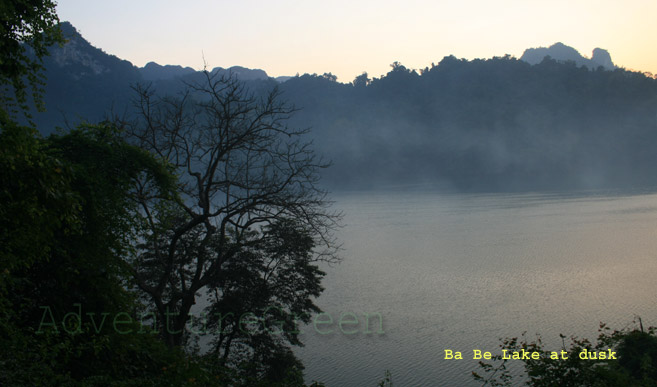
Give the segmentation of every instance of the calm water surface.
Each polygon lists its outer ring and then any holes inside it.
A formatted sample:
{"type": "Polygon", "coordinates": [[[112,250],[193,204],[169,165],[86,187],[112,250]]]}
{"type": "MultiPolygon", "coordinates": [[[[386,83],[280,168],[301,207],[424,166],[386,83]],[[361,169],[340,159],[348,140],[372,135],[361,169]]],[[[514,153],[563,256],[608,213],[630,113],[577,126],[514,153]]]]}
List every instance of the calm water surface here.
{"type": "Polygon", "coordinates": [[[306,379],[323,381],[328,386],[375,386],[390,369],[395,386],[459,386],[476,385],[470,375],[477,370],[477,361],[471,360],[473,348],[499,353],[499,337],[541,334],[549,349],[560,350],[560,333],[595,339],[601,320],[614,328],[632,327],[635,316],[641,316],[645,325],[657,324],[657,194],[627,194],[597,193],[577,194],[460,195],[431,192],[366,192],[334,195],[336,207],[344,211],[346,225],[338,234],[344,244],[343,263],[326,268],[325,291],[317,303],[334,320],[332,324],[305,327],[302,336],[306,346],[296,351],[306,366],[306,379]],[[444,349],[462,351],[465,360],[444,360],[444,349]],[[337,323],[345,313],[344,321],[358,319],[359,324],[343,325],[344,334],[337,323]],[[384,334],[378,333],[377,313],[382,317],[384,334]],[[370,316],[369,328],[364,323],[366,313],[370,316]]]}

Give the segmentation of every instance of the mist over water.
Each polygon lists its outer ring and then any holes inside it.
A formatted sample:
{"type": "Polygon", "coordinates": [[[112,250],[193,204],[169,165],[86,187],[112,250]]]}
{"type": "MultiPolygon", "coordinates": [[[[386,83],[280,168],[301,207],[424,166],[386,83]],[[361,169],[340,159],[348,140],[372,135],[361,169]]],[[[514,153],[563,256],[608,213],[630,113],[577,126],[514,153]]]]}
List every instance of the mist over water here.
{"type": "Polygon", "coordinates": [[[338,266],[326,267],[325,290],[317,304],[333,318],[334,325],[320,325],[320,332],[332,328],[332,334],[321,334],[311,325],[305,327],[302,339],[306,346],[296,351],[306,366],[307,381],[318,380],[330,386],[374,386],[390,369],[396,386],[442,385],[477,385],[469,375],[477,369],[477,361],[472,360],[472,349],[499,353],[499,338],[520,336],[525,331],[531,340],[540,333],[548,350],[561,350],[560,334],[596,339],[600,321],[615,329],[631,326],[634,318],[640,315],[645,326],[657,324],[654,296],[657,292],[657,240],[656,236],[657,194],[597,192],[561,194],[445,194],[429,191],[336,193],[336,207],[344,211],[346,225],[339,235],[345,246],[344,261],[338,266]],[[341,333],[337,322],[344,313],[352,313],[360,318],[359,332],[351,335],[341,333]],[[381,313],[385,334],[364,333],[363,315],[381,313]],[[444,360],[444,349],[463,352],[464,360],[444,360]]]}

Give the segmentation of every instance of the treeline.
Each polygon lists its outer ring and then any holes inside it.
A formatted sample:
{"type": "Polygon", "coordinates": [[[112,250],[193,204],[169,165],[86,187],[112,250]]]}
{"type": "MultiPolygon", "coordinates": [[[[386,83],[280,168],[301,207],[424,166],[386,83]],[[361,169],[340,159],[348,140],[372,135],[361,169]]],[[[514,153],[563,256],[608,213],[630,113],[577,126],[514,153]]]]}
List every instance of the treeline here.
{"type": "Polygon", "coordinates": [[[296,118],[301,122],[312,122],[313,132],[321,149],[336,162],[328,175],[333,184],[370,186],[425,182],[466,190],[558,189],[642,186],[655,184],[653,166],[657,160],[652,148],[657,141],[657,81],[642,74],[623,70],[589,70],[571,63],[561,63],[548,59],[535,66],[507,57],[470,61],[447,57],[438,64],[417,72],[395,62],[389,74],[377,79],[369,79],[365,73],[350,84],[335,83],[322,76],[304,76],[292,79],[282,85],[285,95],[302,108],[296,118]]]}
{"type": "MultiPolygon", "coordinates": [[[[421,70],[412,70],[395,61],[390,72],[376,79],[364,74],[347,83],[339,83],[332,74],[296,76],[281,84],[272,79],[251,80],[246,83],[255,94],[264,95],[278,86],[283,97],[300,110],[291,119],[292,124],[310,128],[316,149],[335,165],[324,174],[331,187],[375,187],[391,185],[425,183],[461,190],[485,190],[500,191],[538,189],[622,188],[655,185],[653,167],[657,157],[652,149],[657,140],[657,81],[650,76],[622,69],[611,71],[600,68],[594,70],[569,62],[563,63],[547,58],[535,66],[509,56],[488,59],[464,60],[450,56],[421,70]]],[[[53,58],[46,59],[48,83],[44,100],[54,108],[36,119],[49,131],[66,117],[71,123],[78,117],[100,119],[110,113],[124,117],[134,114],[133,104],[136,94],[129,86],[148,83],[158,95],[176,95],[187,84],[203,78],[202,72],[149,82],[144,81],[135,67],[92,47],[68,25],[69,35],[85,61],[63,60],[66,56],[56,49],[53,58]]]]}

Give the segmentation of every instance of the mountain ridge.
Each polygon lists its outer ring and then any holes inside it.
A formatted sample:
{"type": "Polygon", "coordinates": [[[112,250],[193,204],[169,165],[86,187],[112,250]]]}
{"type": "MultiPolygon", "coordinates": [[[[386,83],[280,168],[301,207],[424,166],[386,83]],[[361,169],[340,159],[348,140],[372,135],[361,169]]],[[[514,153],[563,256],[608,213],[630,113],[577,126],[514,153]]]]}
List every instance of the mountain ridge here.
{"type": "MultiPolygon", "coordinates": [[[[260,98],[278,87],[282,98],[298,109],[289,121],[291,127],[314,128],[309,134],[319,153],[334,161],[334,166],[324,173],[324,179],[335,187],[370,187],[379,184],[414,184],[420,181],[443,182],[460,190],[504,190],[614,187],[657,182],[653,169],[657,162],[657,124],[654,108],[657,104],[657,80],[640,73],[617,68],[612,71],[578,64],[579,52],[562,44],[558,47],[571,56],[564,59],[546,58],[539,49],[535,64],[510,56],[469,60],[446,56],[436,65],[417,71],[395,62],[387,75],[371,79],[364,73],[353,83],[339,83],[332,74],[294,76],[282,84],[267,76],[265,71],[238,67],[212,69],[215,74],[232,72],[236,76],[250,75],[244,87],[260,98]]],[[[146,83],[155,98],[180,95],[186,84],[205,82],[203,73],[178,66],[144,66],[164,72],[151,81],[145,80],[140,68],[92,46],[80,36],[72,35],[72,45],[44,60],[47,76],[45,102],[48,112],[34,115],[37,126],[45,135],[64,123],[71,126],[81,121],[95,122],[118,117],[132,120],[135,113],[133,85],[146,83]]],[[[603,50],[595,50],[594,55],[597,63],[612,62],[603,50]]]]}
{"type": "MultiPolygon", "coordinates": [[[[130,65],[136,69],[144,81],[173,80],[186,77],[198,71],[192,68],[174,64],[161,65],[153,61],[149,62],[143,67],[138,67],[127,60],[119,58],[91,45],[77,30],[70,22],[65,21],[60,24],[65,36],[72,37],[62,50],[57,49],[51,50],[56,58],[66,57],[71,58],[78,43],[82,41],[89,47],[95,49],[112,58],[130,65]]],[[[610,53],[606,49],[598,48],[593,49],[591,58],[584,57],[573,47],[558,42],[548,47],[527,48],[519,59],[533,65],[538,64],[547,57],[560,62],[574,61],[578,66],[584,66],[592,70],[602,67],[606,70],[613,70],[619,68],[612,61],[610,53]]],[[[236,65],[227,68],[215,67],[210,71],[214,73],[231,74],[237,78],[245,81],[273,79],[280,83],[286,82],[294,76],[285,76],[271,77],[262,69],[252,69],[236,65]]],[[[77,59],[90,70],[98,74],[107,69],[100,66],[91,57],[77,59]]],[[[59,63],[63,63],[60,58],[59,63]]]]}
{"type": "Polygon", "coordinates": [[[570,61],[574,62],[579,66],[585,66],[592,70],[602,67],[606,70],[613,70],[618,67],[614,64],[608,51],[597,47],[593,50],[591,59],[583,56],[575,49],[560,42],[557,42],[549,47],[527,48],[519,59],[534,65],[540,63],[547,57],[562,62],[566,62],[570,61]]]}
{"type": "MultiPolygon", "coordinates": [[[[130,67],[138,72],[144,81],[170,80],[184,77],[199,71],[189,67],[185,67],[178,65],[161,65],[153,61],[149,62],[143,67],[137,67],[129,61],[107,53],[88,42],[70,22],[65,21],[60,23],[60,27],[67,42],[61,47],[51,47],[49,58],[53,59],[55,64],[61,67],[76,65],[85,68],[84,75],[88,72],[99,74],[115,70],[118,64],[125,68],[130,67]]],[[[263,69],[251,69],[241,66],[232,66],[228,68],[216,67],[211,70],[212,73],[230,73],[240,80],[271,79],[263,69]]]]}

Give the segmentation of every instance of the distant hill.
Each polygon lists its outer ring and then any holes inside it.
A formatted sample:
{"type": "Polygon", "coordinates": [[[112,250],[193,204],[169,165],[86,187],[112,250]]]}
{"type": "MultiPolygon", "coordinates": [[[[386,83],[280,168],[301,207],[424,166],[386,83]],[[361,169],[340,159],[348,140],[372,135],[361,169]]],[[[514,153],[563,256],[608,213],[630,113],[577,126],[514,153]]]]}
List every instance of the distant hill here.
{"type": "Polygon", "coordinates": [[[210,72],[214,73],[218,73],[221,75],[230,75],[234,76],[238,79],[245,81],[262,80],[267,80],[270,78],[265,71],[258,69],[250,69],[239,66],[233,66],[226,69],[219,67],[215,68],[210,72]]]}
{"type": "Polygon", "coordinates": [[[642,74],[618,69],[611,71],[600,69],[591,71],[572,62],[562,63],[550,58],[535,65],[510,57],[468,61],[451,56],[419,72],[397,65],[384,77],[368,80],[367,86],[352,86],[331,82],[320,76],[304,76],[290,79],[280,87],[301,109],[294,119],[297,125],[312,125],[316,143],[335,163],[325,174],[332,184],[365,187],[422,183],[437,184],[459,190],[491,191],[614,188],[657,186],[657,119],[654,114],[657,103],[657,81],[642,74]]]}
{"type": "MultiPolygon", "coordinates": [[[[67,41],[63,47],[51,47],[49,56],[44,59],[47,81],[44,100],[48,108],[45,113],[34,113],[35,121],[44,133],[50,133],[57,127],[72,126],[83,120],[98,121],[112,114],[122,115],[131,105],[133,94],[131,87],[137,84],[152,84],[154,89],[164,92],[174,92],[179,86],[181,80],[193,80],[198,78],[200,73],[191,68],[173,65],[160,65],[152,61],[142,68],[138,68],[128,61],[119,58],[91,45],[69,22],[62,22],[60,26],[67,41]]],[[[250,69],[238,66],[234,66],[227,69],[219,68],[212,69],[212,73],[230,74],[244,81],[271,80],[264,70],[250,69]]]]}
{"type": "MultiPolygon", "coordinates": [[[[190,67],[186,67],[170,65],[162,66],[154,62],[150,62],[144,67],[139,69],[141,75],[144,80],[149,81],[169,80],[180,79],[198,72],[190,67]]],[[[266,80],[270,78],[265,71],[258,69],[250,69],[239,66],[233,66],[226,69],[219,67],[212,69],[211,73],[216,73],[220,75],[231,75],[244,81],[259,80],[266,80]]]]}
{"type": "Polygon", "coordinates": [[[63,47],[52,47],[49,56],[43,59],[46,70],[46,84],[44,100],[47,108],[47,112],[35,114],[35,120],[41,130],[48,133],[68,123],[72,125],[81,120],[96,121],[103,118],[108,110],[117,105],[117,101],[126,101],[130,93],[130,85],[143,81],[138,68],[128,62],[94,47],[80,35],[70,23],[65,22],[60,25],[67,42],[63,47]]]}
{"type": "Polygon", "coordinates": [[[287,81],[292,78],[294,77],[290,76],[279,76],[275,78],[274,78],[277,82],[282,83],[286,82],[287,81]]]}
{"type": "Polygon", "coordinates": [[[148,62],[145,67],[138,69],[143,79],[147,81],[166,80],[176,79],[195,72],[197,71],[189,67],[184,67],[177,65],[167,65],[163,66],[153,62],[148,62]]]}
{"type": "MultiPolygon", "coordinates": [[[[597,48],[589,60],[568,46],[556,44],[548,48],[528,49],[520,60],[509,56],[468,61],[449,56],[418,72],[395,62],[387,75],[372,79],[363,74],[355,84],[338,83],[330,74],[271,79],[264,71],[236,67],[212,69],[215,74],[231,74],[243,80],[252,93],[261,94],[278,87],[283,97],[299,109],[289,122],[292,127],[312,128],[310,135],[318,152],[335,164],[324,172],[324,182],[334,188],[364,188],[424,183],[460,190],[487,191],[641,187],[646,185],[657,186],[657,117],[657,81],[642,74],[616,68],[607,52],[597,48]]],[[[186,83],[203,82],[204,74],[193,69],[150,63],[142,69],[90,45],[69,23],[61,25],[69,41],[63,48],[54,48],[45,63],[47,69],[46,102],[47,112],[36,116],[35,120],[41,132],[48,133],[55,127],[82,120],[97,121],[111,113],[130,118],[134,112],[132,84],[149,84],[158,95],[177,95],[186,83]]]]}
{"type": "Polygon", "coordinates": [[[562,43],[556,43],[548,48],[543,47],[526,49],[520,59],[533,65],[541,62],[547,57],[562,62],[573,61],[579,66],[585,66],[591,69],[596,69],[601,66],[608,70],[613,70],[617,67],[612,62],[610,54],[606,50],[599,48],[595,48],[590,59],[583,56],[575,49],[562,43]]]}

